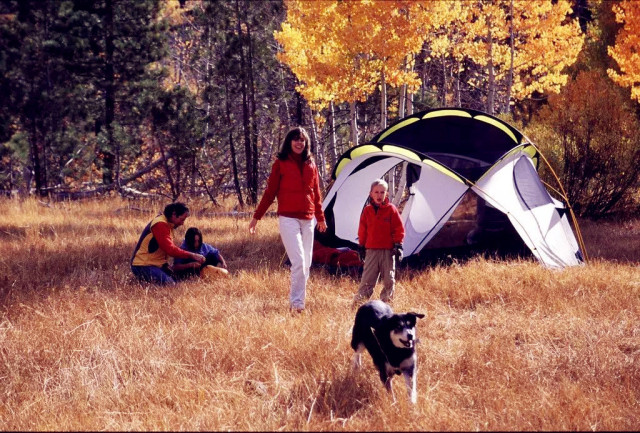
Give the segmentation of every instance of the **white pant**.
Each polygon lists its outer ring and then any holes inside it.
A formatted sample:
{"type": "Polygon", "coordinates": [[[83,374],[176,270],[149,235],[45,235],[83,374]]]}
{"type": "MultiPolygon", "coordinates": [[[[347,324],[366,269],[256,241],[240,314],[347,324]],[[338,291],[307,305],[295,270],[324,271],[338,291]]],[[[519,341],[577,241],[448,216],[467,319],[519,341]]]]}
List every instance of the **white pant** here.
{"type": "Polygon", "coordinates": [[[279,225],[280,235],[290,262],[291,262],[291,281],[289,299],[291,308],[305,308],[306,285],[309,275],[309,270],[311,265],[315,223],[315,219],[307,220],[279,216],[279,225]]]}

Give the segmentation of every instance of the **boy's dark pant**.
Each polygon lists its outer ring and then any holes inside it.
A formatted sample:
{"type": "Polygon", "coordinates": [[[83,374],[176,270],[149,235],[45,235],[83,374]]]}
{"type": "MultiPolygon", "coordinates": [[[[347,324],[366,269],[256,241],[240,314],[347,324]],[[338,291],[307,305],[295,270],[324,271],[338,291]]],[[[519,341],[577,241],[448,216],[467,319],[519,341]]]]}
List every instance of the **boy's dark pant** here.
{"type": "Polygon", "coordinates": [[[357,303],[369,299],[373,293],[374,288],[380,275],[382,275],[383,285],[383,289],[379,298],[385,302],[390,302],[393,298],[395,283],[395,259],[391,249],[367,249],[363,272],[358,292],[353,299],[357,303]]]}
{"type": "Polygon", "coordinates": [[[214,253],[210,253],[205,256],[206,260],[201,267],[194,269],[188,269],[175,272],[177,279],[184,279],[196,276],[198,276],[202,268],[206,267],[208,265],[216,266],[221,263],[218,259],[217,255],[213,254],[214,253]]]}

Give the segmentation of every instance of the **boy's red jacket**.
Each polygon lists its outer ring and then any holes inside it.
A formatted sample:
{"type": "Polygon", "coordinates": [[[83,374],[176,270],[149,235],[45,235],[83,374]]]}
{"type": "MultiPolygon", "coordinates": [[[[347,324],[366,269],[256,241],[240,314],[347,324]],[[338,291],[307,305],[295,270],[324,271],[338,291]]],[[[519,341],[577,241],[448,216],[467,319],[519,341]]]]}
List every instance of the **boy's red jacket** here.
{"type": "Polygon", "coordinates": [[[291,156],[286,160],[275,159],[264,194],[254,214],[254,218],[258,220],[262,218],[276,197],[278,202],[277,214],[282,216],[307,220],[316,217],[317,222],[324,222],[325,218],[322,209],[322,199],[319,184],[317,167],[311,159],[300,163],[291,156]]]}
{"type": "Polygon", "coordinates": [[[368,204],[364,209],[361,215],[358,233],[358,240],[360,245],[364,246],[368,249],[392,249],[395,243],[402,243],[405,235],[405,231],[403,223],[397,208],[386,199],[377,209],[373,204],[368,204]]]}

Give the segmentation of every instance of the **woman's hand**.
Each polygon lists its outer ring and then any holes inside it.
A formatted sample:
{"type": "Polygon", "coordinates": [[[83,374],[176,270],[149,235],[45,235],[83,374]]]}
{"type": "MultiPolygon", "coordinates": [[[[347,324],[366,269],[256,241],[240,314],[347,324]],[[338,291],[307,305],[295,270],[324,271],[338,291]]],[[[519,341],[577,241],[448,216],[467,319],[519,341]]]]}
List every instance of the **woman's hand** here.
{"type": "Polygon", "coordinates": [[[317,227],[318,231],[321,232],[325,232],[327,228],[326,222],[322,221],[323,222],[318,222],[317,227]]]}
{"type": "Polygon", "coordinates": [[[250,223],[249,226],[249,231],[252,235],[256,233],[256,226],[258,222],[258,220],[254,218],[253,218],[250,223]]]}

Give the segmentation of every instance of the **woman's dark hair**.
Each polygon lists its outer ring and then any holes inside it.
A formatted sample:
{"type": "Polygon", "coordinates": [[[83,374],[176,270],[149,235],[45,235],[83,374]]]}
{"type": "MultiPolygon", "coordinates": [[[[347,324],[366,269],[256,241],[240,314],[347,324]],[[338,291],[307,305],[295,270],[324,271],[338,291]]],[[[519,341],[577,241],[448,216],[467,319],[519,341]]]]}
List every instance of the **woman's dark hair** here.
{"type": "Polygon", "coordinates": [[[188,250],[195,250],[195,237],[198,236],[200,237],[200,242],[201,246],[203,244],[203,240],[201,231],[197,228],[195,227],[188,228],[185,234],[185,242],[188,250]]]}
{"type": "Polygon", "coordinates": [[[163,214],[168,220],[174,212],[177,218],[178,217],[189,211],[188,207],[183,203],[179,202],[175,202],[168,205],[164,208],[163,214]]]}
{"type": "Polygon", "coordinates": [[[303,161],[309,160],[311,156],[310,149],[310,139],[308,134],[303,127],[295,127],[288,132],[286,136],[280,151],[277,156],[279,160],[287,160],[292,151],[291,142],[295,139],[303,138],[305,142],[305,147],[301,155],[303,161]]]}

